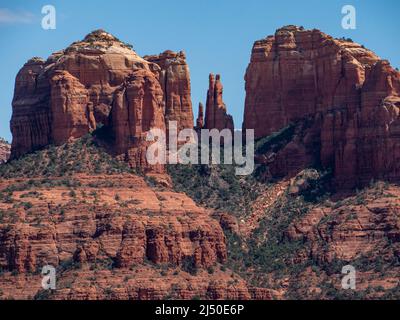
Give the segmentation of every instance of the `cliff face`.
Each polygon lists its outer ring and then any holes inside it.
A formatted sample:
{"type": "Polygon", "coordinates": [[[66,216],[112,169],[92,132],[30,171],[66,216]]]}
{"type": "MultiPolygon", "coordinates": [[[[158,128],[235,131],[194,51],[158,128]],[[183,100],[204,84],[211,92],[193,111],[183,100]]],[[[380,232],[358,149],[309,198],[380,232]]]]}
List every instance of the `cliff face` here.
{"type": "Polygon", "coordinates": [[[0,139],[0,164],[1,164],[7,161],[10,155],[10,151],[11,147],[6,141],[1,138],[0,139]]]}
{"type": "Polygon", "coordinates": [[[52,119],[51,124],[52,139],[55,144],[61,144],[72,139],[78,138],[95,129],[96,123],[93,113],[92,105],[89,105],[89,95],[88,91],[82,83],[76,78],[66,71],[56,70],[50,78],[50,103],[52,119]]]}
{"type": "Polygon", "coordinates": [[[196,129],[202,129],[204,126],[204,107],[202,103],[200,101],[198,109],[198,115],[196,119],[196,129]]]}
{"type": "MultiPolygon", "coordinates": [[[[17,75],[11,125],[13,135],[12,156],[21,160],[0,165],[0,298],[99,299],[211,299],[338,298],[333,294],[344,294],[341,285],[341,266],[351,264],[357,266],[357,291],[368,298],[397,296],[400,248],[400,188],[394,184],[376,184],[354,195],[330,194],[324,189],[331,175],[312,170],[302,170],[311,166],[333,168],[337,191],[369,182],[371,178],[398,180],[400,174],[398,120],[400,104],[400,76],[389,64],[358,44],[333,38],[317,30],[306,31],[291,25],[278,30],[275,35],[255,43],[246,76],[246,102],[243,129],[255,129],[257,154],[258,166],[253,176],[237,178],[227,166],[176,166],[165,175],[163,166],[148,166],[145,155],[148,144],[144,137],[152,127],[166,131],[166,121],[177,120],[179,130],[193,127],[189,72],[184,54],[167,51],[159,55],[141,58],[125,44],[103,31],[96,31],[64,50],[53,54],[46,61],[36,58],[29,60],[17,75]],[[41,291],[41,268],[48,263],[57,268],[57,291],[41,291]],[[98,136],[86,135],[103,124],[112,141],[112,157],[99,146],[108,144],[98,136]],[[135,175],[125,163],[115,160],[114,156],[127,162],[130,166],[153,171],[146,176],[135,175]],[[183,190],[212,210],[199,207],[186,195],[175,190],[183,190]],[[53,143],[58,145],[27,156],[22,155],[53,143]],[[263,175],[275,178],[270,184],[263,183],[263,175]]],[[[196,129],[234,129],[233,122],[223,101],[221,77],[210,75],[206,111],[200,103],[196,129]]],[[[10,149],[0,139],[0,164],[10,149]]]]}
{"type": "MultiPolygon", "coordinates": [[[[294,152],[300,155],[300,159],[307,163],[318,162],[323,166],[333,168],[338,186],[348,187],[369,182],[371,178],[399,179],[400,168],[398,160],[399,140],[397,132],[400,101],[400,73],[394,70],[387,61],[382,60],[373,53],[362,46],[352,42],[335,39],[317,30],[306,30],[293,26],[288,26],[276,31],[275,35],[254,43],[251,60],[245,75],[246,87],[246,98],[243,129],[255,129],[256,138],[264,137],[283,128],[292,123],[297,123],[307,119],[309,128],[300,134],[296,134],[291,144],[277,155],[283,162],[289,152],[294,152]],[[321,150],[316,156],[308,154],[305,149],[321,150]]],[[[282,164],[278,173],[283,175],[288,173],[288,167],[282,164]]]]}
{"type": "MultiPolygon", "coordinates": [[[[138,56],[130,47],[104,31],[98,30],[86,36],[84,40],[74,43],[66,49],[53,54],[45,61],[39,58],[34,58],[27,62],[17,75],[13,103],[13,115],[11,121],[11,130],[13,135],[12,158],[16,158],[24,154],[51,144],[59,145],[80,137],[96,129],[99,124],[109,127],[115,136],[115,154],[129,161],[133,166],[148,167],[144,159],[146,147],[143,139],[147,131],[154,127],[165,131],[165,121],[177,120],[179,129],[193,128],[193,116],[190,95],[190,84],[189,71],[184,54],[167,51],[160,55],[147,57],[148,61],[138,56]]],[[[159,171],[161,168],[152,168],[159,171]]]]}
{"type": "Polygon", "coordinates": [[[372,261],[376,260],[380,254],[388,261],[395,259],[399,252],[400,226],[397,222],[399,214],[399,187],[391,186],[382,193],[365,192],[357,197],[363,196],[362,202],[355,197],[349,197],[342,204],[338,204],[336,208],[331,208],[322,206],[310,210],[306,215],[292,222],[287,231],[287,235],[291,241],[302,239],[309,247],[299,254],[300,260],[306,260],[309,256],[322,263],[333,263],[336,258],[347,261],[353,261],[363,256],[370,256],[372,261]]]}
{"type": "Polygon", "coordinates": [[[16,78],[15,85],[13,103],[13,112],[11,122],[11,130],[13,138],[11,154],[11,158],[15,158],[33,150],[44,146],[50,144],[51,128],[51,118],[49,100],[50,102],[50,85],[49,78],[44,75],[46,64],[41,58],[33,58],[26,63],[19,72],[16,78]]]}
{"type": "Polygon", "coordinates": [[[209,88],[207,93],[207,97],[205,119],[205,123],[204,128],[209,129],[216,129],[220,130],[227,129],[234,130],[234,125],[232,116],[227,114],[227,108],[223,100],[223,87],[221,82],[220,75],[216,75],[210,74],[209,77],[209,88]]]}

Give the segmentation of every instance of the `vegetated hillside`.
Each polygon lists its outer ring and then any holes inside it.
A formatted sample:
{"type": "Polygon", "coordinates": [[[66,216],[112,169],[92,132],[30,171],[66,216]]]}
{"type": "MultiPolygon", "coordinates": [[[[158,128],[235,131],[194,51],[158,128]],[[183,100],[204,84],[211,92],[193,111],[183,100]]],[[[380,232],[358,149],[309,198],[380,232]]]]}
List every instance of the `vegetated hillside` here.
{"type": "Polygon", "coordinates": [[[34,177],[55,177],[70,176],[77,173],[100,174],[135,173],[126,163],[117,160],[107,153],[105,149],[100,146],[93,135],[89,134],[73,142],[65,144],[61,146],[49,146],[33,153],[28,154],[7,164],[0,166],[0,177],[9,179],[11,178],[34,177]]]}
{"type": "MultiPolygon", "coordinates": [[[[336,193],[331,182],[332,178],[330,171],[323,171],[310,168],[302,171],[293,179],[271,179],[269,164],[263,163],[258,165],[252,176],[243,178],[234,175],[234,167],[229,165],[209,166],[205,165],[189,166],[169,166],[168,170],[172,178],[175,188],[185,192],[199,203],[222,212],[229,212],[237,218],[226,226],[225,231],[228,241],[228,265],[253,285],[269,288],[276,290],[278,298],[317,299],[399,298],[400,250],[400,227],[398,223],[400,216],[400,188],[395,185],[382,182],[371,182],[370,186],[360,190],[354,190],[346,195],[336,193]],[[357,291],[341,289],[342,267],[349,263],[357,269],[357,291]]],[[[257,141],[256,146],[258,156],[276,152],[290,142],[293,131],[293,125],[257,141]]]]}
{"type": "Polygon", "coordinates": [[[80,41],[76,41],[66,48],[53,53],[46,59],[35,57],[28,60],[22,67],[16,77],[10,126],[13,137],[11,152],[11,158],[16,158],[51,144],[60,145],[90,133],[101,126],[107,127],[112,133],[113,142],[112,147],[114,155],[124,159],[139,170],[150,170],[163,172],[163,166],[149,166],[144,155],[148,145],[145,138],[150,128],[157,128],[166,132],[169,121],[177,121],[178,130],[193,128],[193,114],[191,102],[190,74],[184,53],[167,50],[160,54],[141,57],[127,44],[103,30],[99,29],[90,33],[80,41]]]}

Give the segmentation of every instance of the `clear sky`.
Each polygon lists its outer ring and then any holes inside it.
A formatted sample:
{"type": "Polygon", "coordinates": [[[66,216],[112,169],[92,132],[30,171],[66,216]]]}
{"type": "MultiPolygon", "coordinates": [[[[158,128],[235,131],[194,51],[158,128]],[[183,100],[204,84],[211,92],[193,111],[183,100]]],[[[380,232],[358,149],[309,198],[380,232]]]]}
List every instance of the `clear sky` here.
{"type": "Polygon", "coordinates": [[[195,115],[199,101],[205,102],[209,72],[220,73],[224,87],[224,99],[229,111],[234,117],[236,127],[241,128],[244,104],[244,74],[248,63],[253,42],[273,33],[279,27],[290,24],[302,25],[306,28],[317,28],[336,37],[349,37],[371,49],[383,58],[387,59],[396,67],[400,67],[400,0],[375,1],[371,0],[292,0],[277,1],[261,0],[154,0],[105,1],[77,0],[60,1],[50,0],[42,1],[0,0],[0,131],[0,136],[12,141],[9,126],[14,83],[17,72],[30,57],[39,56],[46,58],[53,52],[64,48],[74,41],[82,39],[86,34],[95,29],[102,28],[134,46],[135,51],[140,55],[160,53],[167,49],[186,52],[191,73],[192,99],[195,115]],[[341,24],[342,17],[341,8],[348,3],[356,7],[357,19],[356,30],[343,30],[341,24]],[[56,9],[57,24],[55,30],[45,30],[41,28],[42,6],[52,4],[56,9]]]}

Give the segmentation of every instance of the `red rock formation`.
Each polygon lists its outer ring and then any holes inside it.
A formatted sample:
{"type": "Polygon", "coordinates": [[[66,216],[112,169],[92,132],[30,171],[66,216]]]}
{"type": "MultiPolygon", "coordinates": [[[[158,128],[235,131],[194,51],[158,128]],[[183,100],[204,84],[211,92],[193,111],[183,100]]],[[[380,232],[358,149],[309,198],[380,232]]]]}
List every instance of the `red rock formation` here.
{"type": "Polygon", "coordinates": [[[148,61],[156,64],[160,67],[159,71],[159,80],[164,94],[165,112],[165,118],[167,130],[168,130],[168,121],[177,121],[177,131],[188,128],[193,129],[193,115],[191,97],[190,75],[188,65],[187,65],[185,53],[181,51],[177,53],[168,50],[158,55],[145,56],[144,59],[148,61]]]}
{"type": "Polygon", "coordinates": [[[11,158],[15,158],[21,155],[51,143],[51,118],[49,102],[50,100],[50,84],[47,77],[44,76],[44,69],[47,65],[44,60],[37,58],[32,58],[24,65],[17,75],[15,83],[14,96],[12,104],[13,108],[11,123],[11,130],[13,138],[11,158]]]}
{"type": "MultiPolygon", "coordinates": [[[[367,183],[371,178],[396,179],[400,178],[399,151],[400,141],[397,132],[400,101],[400,74],[391,67],[387,61],[381,60],[373,53],[357,43],[335,39],[317,30],[306,30],[293,26],[287,26],[276,31],[275,35],[255,42],[250,63],[246,73],[246,100],[243,129],[254,128],[256,138],[266,136],[285,127],[289,124],[307,119],[310,124],[309,128],[296,135],[292,143],[278,153],[277,159],[287,159],[287,155],[295,153],[304,165],[309,165],[314,162],[320,163],[325,167],[333,167],[337,186],[348,187],[367,183]],[[309,150],[314,151],[320,148],[320,153],[310,158],[309,150]]],[[[279,173],[289,173],[283,166],[279,173]]]]}
{"type": "Polygon", "coordinates": [[[216,78],[213,74],[209,74],[209,88],[207,94],[206,112],[205,119],[205,129],[219,129],[217,130],[229,129],[234,130],[233,120],[232,116],[227,114],[227,109],[222,97],[223,92],[223,88],[222,84],[220,80],[220,75],[216,75],[216,78]]]}
{"type": "Polygon", "coordinates": [[[146,70],[154,70],[158,67],[147,62],[138,55],[126,44],[120,41],[115,37],[101,30],[97,30],[89,34],[81,41],[75,42],[66,49],[55,53],[47,61],[54,64],[53,69],[58,70],[58,69],[65,70],[78,79],[81,84],[83,84],[88,91],[90,101],[93,105],[93,112],[97,123],[107,124],[108,118],[111,108],[114,92],[133,71],[145,69],[146,70]]]}
{"type": "MultiPolygon", "coordinates": [[[[193,116],[190,93],[190,80],[189,69],[183,52],[176,53],[168,51],[156,56],[147,56],[146,60],[138,56],[130,47],[111,35],[101,30],[97,30],[86,36],[83,41],[76,42],[64,50],[52,54],[46,61],[36,58],[29,60],[17,75],[11,124],[13,136],[12,159],[24,154],[40,148],[52,143],[61,144],[84,135],[96,128],[97,124],[110,126],[115,135],[116,153],[129,161],[132,166],[148,167],[145,160],[145,152],[148,144],[144,142],[145,132],[154,127],[165,130],[165,122],[174,120],[178,122],[178,129],[193,128],[193,116]],[[118,110],[113,110],[113,117],[110,117],[112,107],[118,110]]],[[[161,167],[151,167],[160,172],[161,167]]]]}
{"type": "Polygon", "coordinates": [[[180,300],[208,299],[223,300],[271,300],[273,296],[273,290],[262,288],[251,287],[242,279],[227,272],[217,270],[211,275],[202,269],[197,275],[193,276],[178,269],[161,270],[142,265],[130,268],[109,270],[89,269],[68,270],[64,272],[57,282],[58,289],[50,292],[42,290],[41,285],[42,275],[32,274],[24,276],[18,275],[12,275],[8,272],[3,274],[0,278],[0,284],[3,293],[1,298],[26,299],[41,299],[64,300],[180,300]]]}
{"type": "MultiPolygon", "coordinates": [[[[41,289],[41,275],[35,272],[48,264],[58,267],[57,288],[50,297],[56,299],[160,299],[170,296],[176,299],[190,299],[197,296],[210,299],[232,299],[271,298],[269,290],[249,287],[241,277],[228,270],[221,271],[221,265],[228,260],[224,234],[217,220],[213,219],[208,211],[199,207],[183,193],[177,193],[169,189],[158,191],[149,187],[142,177],[128,174],[120,175],[87,175],[81,174],[69,177],[80,187],[74,187],[75,193],[71,195],[71,187],[63,184],[61,178],[51,178],[53,186],[40,185],[34,189],[23,179],[19,179],[19,191],[12,192],[12,203],[0,202],[2,217],[0,224],[0,274],[0,297],[24,299],[35,296],[41,289]],[[23,206],[22,201],[29,202],[31,206],[23,206]]],[[[0,179],[0,191],[16,181],[0,179]]],[[[40,177],[32,180],[42,181],[40,177]]]]}
{"type": "MultiPolygon", "coordinates": [[[[116,154],[121,155],[130,162],[133,167],[139,167],[144,169],[149,168],[146,158],[146,149],[150,142],[146,142],[146,135],[149,130],[153,128],[158,128],[165,131],[165,125],[163,111],[163,94],[159,82],[152,72],[145,70],[135,71],[115,92],[112,110],[112,117],[111,126],[113,130],[116,144],[115,145],[116,154]]],[[[163,171],[163,165],[152,166],[152,171],[163,171]]]]}
{"type": "MultiPolygon", "coordinates": [[[[311,258],[320,263],[333,263],[335,259],[347,261],[354,261],[362,257],[368,257],[372,264],[382,258],[382,263],[389,263],[396,260],[400,251],[400,226],[397,218],[400,212],[399,201],[400,189],[394,185],[386,187],[382,184],[366,190],[356,196],[345,199],[332,208],[321,205],[311,210],[305,215],[292,222],[286,232],[290,240],[302,240],[304,244],[304,250],[298,254],[299,261],[304,261],[311,258]]],[[[383,273],[370,274],[369,276],[376,277],[380,274],[380,278],[389,278],[399,272],[399,266],[394,264],[383,273]]],[[[385,287],[391,287],[391,283],[386,283],[385,287]]],[[[367,267],[366,262],[363,267],[367,267]]]]}
{"type": "MultiPolygon", "coordinates": [[[[282,260],[283,264],[273,271],[266,272],[263,262],[260,269],[252,265],[249,269],[252,276],[258,277],[269,283],[279,290],[276,297],[286,299],[348,299],[340,294],[343,289],[341,285],[343,277],[340,269],[346,265],[352,265],[357,269],[356,292],[364,299],[373,299],[385,294],[391,299],[399,297],[395,289],[391,296],[388,292],[398,287],[398,276],[400,272],[400,266],[397,262],[400,252],[400,227],[398,216],[400,212],[400,189],[397,184],[376,183],[356,193],[336,194],[328,200],[309,202],[303,200],[311,195],[316,196],[322,182],[320,174],[315,170],[306,169],[289,181],[282,180],[269,185],[252,204],[250,213],[239,217],[240,234],[251,241],[255,242],[258,248],[275,247],[281,253],[272,256],[282,260]],[[280,240],[275,239],[277,233],[280,240]],[[273,239],[268,240],[272,235],[273,239]],[[292,245],[296,247],[294,251],[292,245]]],[[[262,261],[272,260],[268,252],[262,261]]]]}
{"type": "Polygon", "coordinates": [[[196,120],[196,128],[198,129],[202,129],[204,126],[204,107],[202,103],[199,103],[198,116],[196,120]]]}
{"type": "Polygon", "coordinates": [[[8,145],[8,142],[1,138],[0,139],[0,164],[5,163],[8,159],[10,155],[10,151],[11,147],[9,143],[8,145]]]}
{"type": "MultiPolygon", "coordinates": [[[[118,133],[126,122],[118,124],[118,117],[113,119],[114,130],[121,141],[116,141],[116,153],[125,153],[131,165],[142,164],[144,156],[143,148],[139,147],[141,140],[137,137],[152,126],[164,128],[160,103],[162,103],[162,91],[152,92],[156,83],[159,88],[158,77],[160,67],[141,58],[125,44],[106,32],[98,30],[86,36],[84,40],[73,44],[66,49],[52,54],[46,61],[36,58],[29,60],[17,75],[13,103],[13,114],[11,122],[11,129],[13,136],[12,159],[52,143],[61,144],[73,139],[78,138],[94,130],[98,124],[111,125],[109,116],[112,106],[112,102],[118,100],[116,95],[121,93],[121,86],[126,86],[126,79],[130,77],[137,77],[137,71],[146,74],[146,84],[149,80],[152,85],[144,85],[136,90],[140,97],[129,95],[130,103],[134,101],[139,105],[118,105],[114,103],[115,108],[128,107],[139,114],[131,116],[131,124],[139,125],[143,122],[142,128],[124,128],[130,132],[123,132],[128,136],[121,137],[118,133]],[[132,144],[143,151],[132,151],[132,144]],[[121,150],[124,145],[127,149],[121,150]],[[129,139],[129,143],[123,140],[129,139]]],[[[142,81],[138,80],[129,86],[128,92],[134,91],[133,87],[142,81]]]]}
{"type": "Polygon", "coordinates": [[[55,71],[50,80],[51,86],[51,102],[50,100],[52,118],[51,127],[53,137],[52,137],[55,144],[61,144],[71,139],[80,137],[92,130],[96,128],[96,123],[91,109],[90,109],[88,93],[84,85],[80,83],[78,79],[71,75],[68,71],[55,71]]]}
{"type": "MultiPolygon", "coordinates": [[[[118,190],[97,190],[98,200],[109,209],[94,209],[92,204],[71,204],[61,194],[68,189],[56,188],[38,191],[44,194],[52,193],[52,198],[59,197],[64,212],[55,220],[49,219],[48,214],[56,214],[52,206],[33,196],[29,200],[35,208],[29,212],[17,211],[18,221],[13,223],[8,231],[4,223],[0,229],[2,249],[0,256],[1,269],[14,270],[22,273],[37,270],[46,262],[57,266],[61,261],[72,259],[81,263],[93,263],[104,258],[114,260],[117,267],[121,268],[143,263],[148,260],[156,264],[170,264],[181,266],[185,257],[193,258],[193,267],[204,268],[226,261],[225,237],[217,221],[209,217],[204,209],[196,207],[192,201],[184,195],[171,192],[156,193],[147,187],[141,178],[129,176],[109,177],[92,177],[89,182],[85,176],[80,180],[84,190],[88,187],[87,183],[93,184],[104,179],[120,184],[118,190]],[[116,217],[115,213],[119,206],[115,196],[108,199],[107,192],[113,192],[128,203],[124,213],[116,217]],[[42,210],[41,220],[43,225],[35,225],[33,213],[42,210]],[[135,213],[135,220],[130,219],[130,215],[134,207],[139,208],[135,213]],[[129,198],[134,196],[136,204],[129,204],[129,198]],[[129,189],[133,184],[137,190],[129,189]],[[192,213],[190,217],[185,210],[192,213]]],[[[2,210],[9,210],[8,206],[2,206],[2,210]]]]}

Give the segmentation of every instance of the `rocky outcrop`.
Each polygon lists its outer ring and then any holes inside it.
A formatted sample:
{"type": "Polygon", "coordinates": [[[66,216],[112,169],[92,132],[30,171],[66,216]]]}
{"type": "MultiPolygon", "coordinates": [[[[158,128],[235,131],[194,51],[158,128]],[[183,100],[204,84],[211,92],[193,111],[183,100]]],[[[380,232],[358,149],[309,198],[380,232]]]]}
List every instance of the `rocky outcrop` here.
{"type": "MultiPolygon", "coordinates": [[[[82,136],[96,129],[99,125],[109,127],[114,134],[115,154],[126,160],[133,166],[138,166],[145,169],[149,168],[144,157],[147,145],[144,141],[145,133],[154,127],[165,130],[165,121],[177,120],[179,129],[193,128],[193,117],[190,93],[190,83],[189,70],[183,52],[176,53],[167,51],[157,56],[148,56],[146,60],[137,55],[130,46],[122,42],[115,37],[101,30],[97,30],[86,36],[83,40],[72,44],[64,50],[54,53],[45,61],[39,58],[34,58],[27,62],[17,75],[13,103],[13,115],[11,121],[11,130],[13,135],[12,158],[16,158],[24,154],[52,144],[59,145],[82,136]]],[[[159,167],[151,168],[160,171],[159,167]]]]}
{"type": "MultiPolygon", "coordinates": [[[[397,132],[400,101],[400,73],[393,69],[387,61],[382,60],[373,53],[357,43],[336,39],[317,30],[306,30],[293,26],[287,26],[276,31],[275,35],[255,42],[252,52],[251,61],[246,72],[246,99],[243,129],[255,129],[256,138],[267,136],[293,123],[307,121],[308,128],[293,136],[293,141],[277,154],[277,159],[286,160],[288,154],[298,154],[304,165],[300,169],[317,162],[326,168],[333,168],[337,186],[345,188],[367,183],[373,178],[395,180],[400,177],[399,157],[398,153],[400,141],[397,132]],[[320,150],[316,155],[310,154],[308,150],[320,150]]],[[[288,174],[284,166],[278,171],[288,174]]]]}
{"type": "Polygon", "coordinates": [[[11,147],[9,143],[3,139],[1,137],[0,139],[0,164],[5,163],[8,159],[10,155],[10,151],[11,147]]]}
{"type": "MultiPolygon", "coordinates": [[[[306,169],[290,180],[283,180],[269,184],[257,199],[251,202],[250,213],[238,217],[241,240],[249,239],[242,244],[247,245],[243,254],[257,250],[242,259],[241,264],[246,264],[248,259],[254,259],[247,270],[254,283],[264,283],[268,287],[278,288],[277,297],[285,299],[374,299],[379,298],[398,299],[400,243],[400,225],[398,221],[400,205],[400,189],[398,185],[383,182],[375,183],[359,191],[330,195],[324,187],[325,177],[315,170],[306,169]],[[342,267],[352,265],[356,271],[356,290],[343,290],[342,283],[344,274],[342,267]]],[[[228,223],[220,224],[226,227],[228,223]]]]}
{"type": "MultiPolygon", "coordinates": [[[[386,191],[384,195],[377,197],[371,193],[361,201],[355,197],[348,198],[334,208],[320,206],[311,210],[303,217],[294,221],[288,228],[287,233],[290,240],[297,240],[302,239],[306,245],[303,247],[308,248],[311,258],[322,263],[331,263],[336,259],[347,261],[354,261],[358,258],[370,255],[374,256],[379,252],[385,252],[386,258],[395,258],[400,249],[400,226],[396,221],[399,214],[399,189],[394,187],[386,191]]],[[[306,259],[310,257],[299,255],[306,259]]]]}
{"type": "Polygon", "coordinates": [[[52,139],[55,144],[61,144],[72,139],[78,138],[96,128],[96,122],[94,117],[92,104],[89,104],[89,94],[84,85],[80,83],[78,79],[73,76],[67,71],[63,71],[59,70],[54,73],[50,80],[51,88],[51,98],[50,102],[52,118],[51,125],[52,139]]]}
{"type": "Polygon", "coordinates": [[[220,79],[220,75],[209,74],[209,88],[207,94],[206,110],[205,119],[205,123],[204,128],[209,129],[216,129],[220,130],[227,129],[234,130],[234,126],[233,119],[231,115],[227,114],[227,108],[223,100],[223,87],[220,79]]]}
{"type": "MultiPolygon", "coordinates": [[[[224,234],[217,221],[208,216],[205,210],[195,206],[193,202],[183,194],[176,194],[172,192],[153,192],[140,177],[128,176],[93,177],[85,176],[75,177],[83,187],[76,190],[75,205],[62,193],[67,190],[63,188],[40,189],[36,191],[49,196],[64,208],[63,213],[47,203],[44,198],[38,198],[33,194],[23,197],[31,202],[33,210],[20,210],[16,212],[15,220],[10,220],[12,227],[8,230],[5,225],[1,230],[2,251],[0,255],[1,269],[22,272],[35,271],[46,262],[57,266],[60,262],[70,259],[80,263],[93,263],[102,259],[111,259],[117,267],[129,267],[137,263],[142,264],[147,260],[157,264],[172,264],[181,267],[186,258],[190,260],[194,268],[206,268],[226,261],[226,250],[224,234]],[[82,192],[91,185],[105,180],[119,186],[115,191],[97,189],[97,202],[109,208],[104,210],[96,209],[96,204],[80,203],[82,192]],[[43,210],[40,217],[41,225],[35,225],[35,213],[43,210]],[[52,220],[45,216],[57,214],[58,219],[52,220]],[[125,210],[119,205],[126,202],[125,210]],[[136,191],[128,189],[134,184],[136,191]],[[118,218],[114,215],[118,211],[118,218]],[[130,217],[135,213],[135,218],[130,217]]],[[[2,204],[2,210],[11,210],[8,204],[2,204]]],[[[13,197],[18,198],[19,194],[15,193],[13,197]]],[[[11,218],[10,214],[5,219],[11,218]]]]}
{"type": "MultiPolygon", "coordinates": [[[[400,212],[399,201],[400,189],[395,185],[386,185],[380,183],[353,196],[344,199],[329,207],[321,205],[311,209],[305,215],[294,220],[285,232],[290,241],[301,241],[303,245],[293,260],[300,265],[305,261],[311,261],[326,269],[327,276],[322,273],[316,274],[316,283],[312,287],[318,287],[327,281],[332,281],[335,287],[340,291],[342,278],[340,272],[342,266],[349,264],[355,267],[357,271],[357,291],[364,291],[364,296],[379,297],[392,290],[396,292],[399,284],[398,277],[400,270],[398,262],[400,251],[400,226],[398,222],[398,217],[400,212]],[[337,265],[341,266],[338,270],[337,265]]],[[[298,282],[309,282],[308,278],[298,282]]]]}
{"type": "Polygon", "coordinates": [[[33,150],[35,150],[51,143],[51,130],[50,95],[50,85],[48,76],[45,75],[46,62],[40,58],[32,58],[27,62],[17,74],[12,105],[13,112],[11,122],[11,132],[13,136],[11,154],[11,158],[15,158],[33,150]]]}
{"type": "Polygon", "coordinates": [[[191,98],[190,74],[188,65],[187,65],[185,53],[181,51],[178,53],[168,50],[158,55],[145,56],[144,59],[150,62],[157,64],[160,68],[158,71],[160,84],[164,94],[165,118],[167,130],[169,121],[177,121],[177,127],[178,131],[188,128],[193,128],[193,114],[191,98]]]}
{"type": "MultiPolygon", "coordinates": [[[[35,178],[28,185],[24,179],[19,179],[19,189],[10,194],[11,202],[0,202],[1,221],[0,226],[0,288],[0,298],[11,298],[26,299],[41,293],[41,274],[36,272],[49,263],[57,268],[57,289],[47,298],[60,299],[161,299],[169,296],[176,299],[190,299],[197,296],[210,299],[232,299],[271,298],[270,290],[250,287],[241,277],[221,267],[228,260],[224,234],[218,222],[208,211],[199,207],[183,193],[177,193],[168,188],[161,190],[150,188],[142,177],[128,174],[120,175],[90,175],[81,174],[71,176],[69,181],[74,187],[59,178],[49,178],[47,184],[40,183],[41,178],[35,178]]],[[[16,181],[1,178],[0,185],[1,192],[16,181]]]]}
{"type": "MultiPolygon", "coordinates": [[[[150,169],[146,159],[146,151],[149,143],[146,139],[146,134],[153,128],[157,128],[165,131],[163,103],[163,93],[157,79],[153,73],[147,70],[139,70],[132,73],[130,77],[115,91],[111,117],[111,125],[115,142],[115,148],[116,154],[129,162],[131,166],[143,169],[150,169]]],[[[162,164],[150,166],[153,171],[163,171],[162,164]]]]}
{"type": "Polygon", "coordinates": [[[123,83],[126,77],[134,71],[144,69],[149,70],[153,67],[115,37],[99,29],[86,36],[84,40],[74,43],[64,50],[53,53],[46,61],[39,58],[34,58],[27,62],[17,75],[13,103],[13,115],[11,121],[11,130],[13,135],[12,158],[52,143],[59,144],[83,135],[96,128],[96,124],[107,124],[115,90],[123,83]]]}

